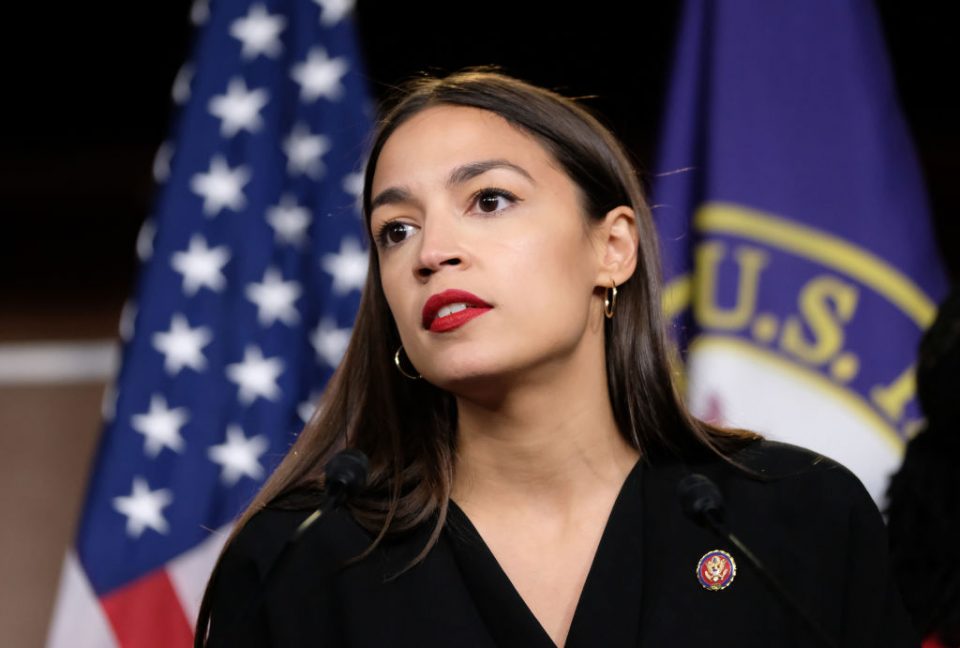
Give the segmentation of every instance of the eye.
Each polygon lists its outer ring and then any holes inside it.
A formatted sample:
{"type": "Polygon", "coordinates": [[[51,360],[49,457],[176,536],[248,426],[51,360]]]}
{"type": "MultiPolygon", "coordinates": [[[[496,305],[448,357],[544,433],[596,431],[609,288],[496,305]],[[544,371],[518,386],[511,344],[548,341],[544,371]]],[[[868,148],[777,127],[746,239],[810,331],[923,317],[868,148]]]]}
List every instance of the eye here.
{"type": "Polygon", "coordinates": [[[473,203],[480,212],[485,213],[495,213],[504,210],[512,204],[518,201],[518,198],[510,192],[502,189],[494,188],[485,188],[474,194],[473,203]]]}
{"type": "Polygon", "coordinates": [[[414,234],[417,228],[415,225],[399,221],[390,221],[383,224],[379,229],[375,237],[378,245],[385,248],[389,248],[399,244],[414,234]]]}

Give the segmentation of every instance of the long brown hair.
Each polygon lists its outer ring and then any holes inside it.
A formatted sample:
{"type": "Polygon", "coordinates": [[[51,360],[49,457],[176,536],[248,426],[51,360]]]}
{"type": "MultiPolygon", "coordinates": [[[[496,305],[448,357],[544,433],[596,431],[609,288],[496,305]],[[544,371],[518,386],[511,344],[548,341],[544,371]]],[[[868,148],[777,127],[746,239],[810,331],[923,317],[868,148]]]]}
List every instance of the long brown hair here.
{"type": "MultiPolygon", "coordinates": [[[[665,327],[661,311],[661,283],[657,237],[638,174],[618,141],[598,120],[577,103],[551,91],[487,70],[469,70],[441,78],[418,78],[407,85],[393,107],[381,118],[373,137],[364,182],[363,207],[369,229],[371,187],[380,152],[391,134],[412,116],[434,105],[470,106],[495,113],[535,138],[553,157],[580,190],[583,211],[590,220],[599,220],[613,207],[627,205],[636,213],[639,238],[637,271],[618,290],[615,318],[606,320],[605,343],[608,391],[617,426],[628,442],[649,461],[662,454],[685,456],[706,452],[726,457],[753,435],[716,428],[691,417],[679,397],[669,363],[665,327]]],[[[353,518],[375,536],[368,553],[388,534],[400,533],[429,521],[434,525],[430,539],[416,560],[421,560],[435,543],[445,521],[453,477],[456,445],[457,413],[453,396],[423,380],[403,378],[392,363],[401,341],[381,286],[378,256],[371,253],[367,278],[351,341],[341,363],[324,392],[317,414],[305,427],[291,450],[237,522],[234,534],[261,508],[286,493],[309,486],[322,486],[324,462],[345,443],[363,451],[371,461],[367,490],[349,503],[353,518]]],[[[205,634],[210,615],[206,596],[198,624],[198,638],[205,634]]]]}

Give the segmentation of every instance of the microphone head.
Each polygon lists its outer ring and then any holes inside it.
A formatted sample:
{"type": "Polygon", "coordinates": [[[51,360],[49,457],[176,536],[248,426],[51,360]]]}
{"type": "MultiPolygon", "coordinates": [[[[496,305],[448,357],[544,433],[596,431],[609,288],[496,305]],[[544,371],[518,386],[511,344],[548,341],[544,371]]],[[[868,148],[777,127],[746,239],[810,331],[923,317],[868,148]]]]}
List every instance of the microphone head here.
{"type": "Polygon", "coordinates": [[[679,481],[677,492],[684,514],[700,526],[706,526],[709,521],[722,521],[724,509],[723,498],[718,488],[714,482],[704,475],[696,473],[691,473],[679,481]]]}
{"type": "Polygon", "coordinates": [[[364,453],[354,448],[350,448],[339,452],[331,458],[325,467],[325,484],[327,489],[332,495],[350,497],[359,492],[366,484],[369,466],[369,461],[364,453]]]}

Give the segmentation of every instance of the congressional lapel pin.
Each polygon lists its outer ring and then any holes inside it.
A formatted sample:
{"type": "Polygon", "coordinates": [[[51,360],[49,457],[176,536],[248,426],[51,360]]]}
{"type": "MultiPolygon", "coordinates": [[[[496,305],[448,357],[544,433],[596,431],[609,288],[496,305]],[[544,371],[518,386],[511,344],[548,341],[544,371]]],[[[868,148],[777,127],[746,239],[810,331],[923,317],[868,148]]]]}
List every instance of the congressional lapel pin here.
{"type": "Polygon", "coordinates": [[[699,583],[706,589],[712,591],[719,591],[728,587],[736,575],[736,564],[731,554],[722,550],[711,550],[702,556],[697,566],[696,573],[699,583]]]}

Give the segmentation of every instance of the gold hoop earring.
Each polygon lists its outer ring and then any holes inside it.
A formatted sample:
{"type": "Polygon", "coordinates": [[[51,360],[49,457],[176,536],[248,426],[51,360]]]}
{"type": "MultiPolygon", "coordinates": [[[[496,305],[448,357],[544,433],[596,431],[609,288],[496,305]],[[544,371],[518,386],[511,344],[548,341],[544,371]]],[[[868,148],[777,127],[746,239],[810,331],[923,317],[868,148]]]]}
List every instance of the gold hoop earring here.
{"type": "Polygon", "coordinates": [[[611,279],[612,287],[605,289],[604,298],[604,314],[607,319],[612,319],[615,313],[617,293],[617,288],[615,283],[611,279]]]}
{"type": "Polygon", "coordinates": [[[401,366],[400,354],[403,349],[402,344],[396,352],[394,357],[394,361],[395,365],[400,373],[405,377],[412,380],[417,380],[423,377],[419,374],[415,375],[408,374],[401,366]]]}

